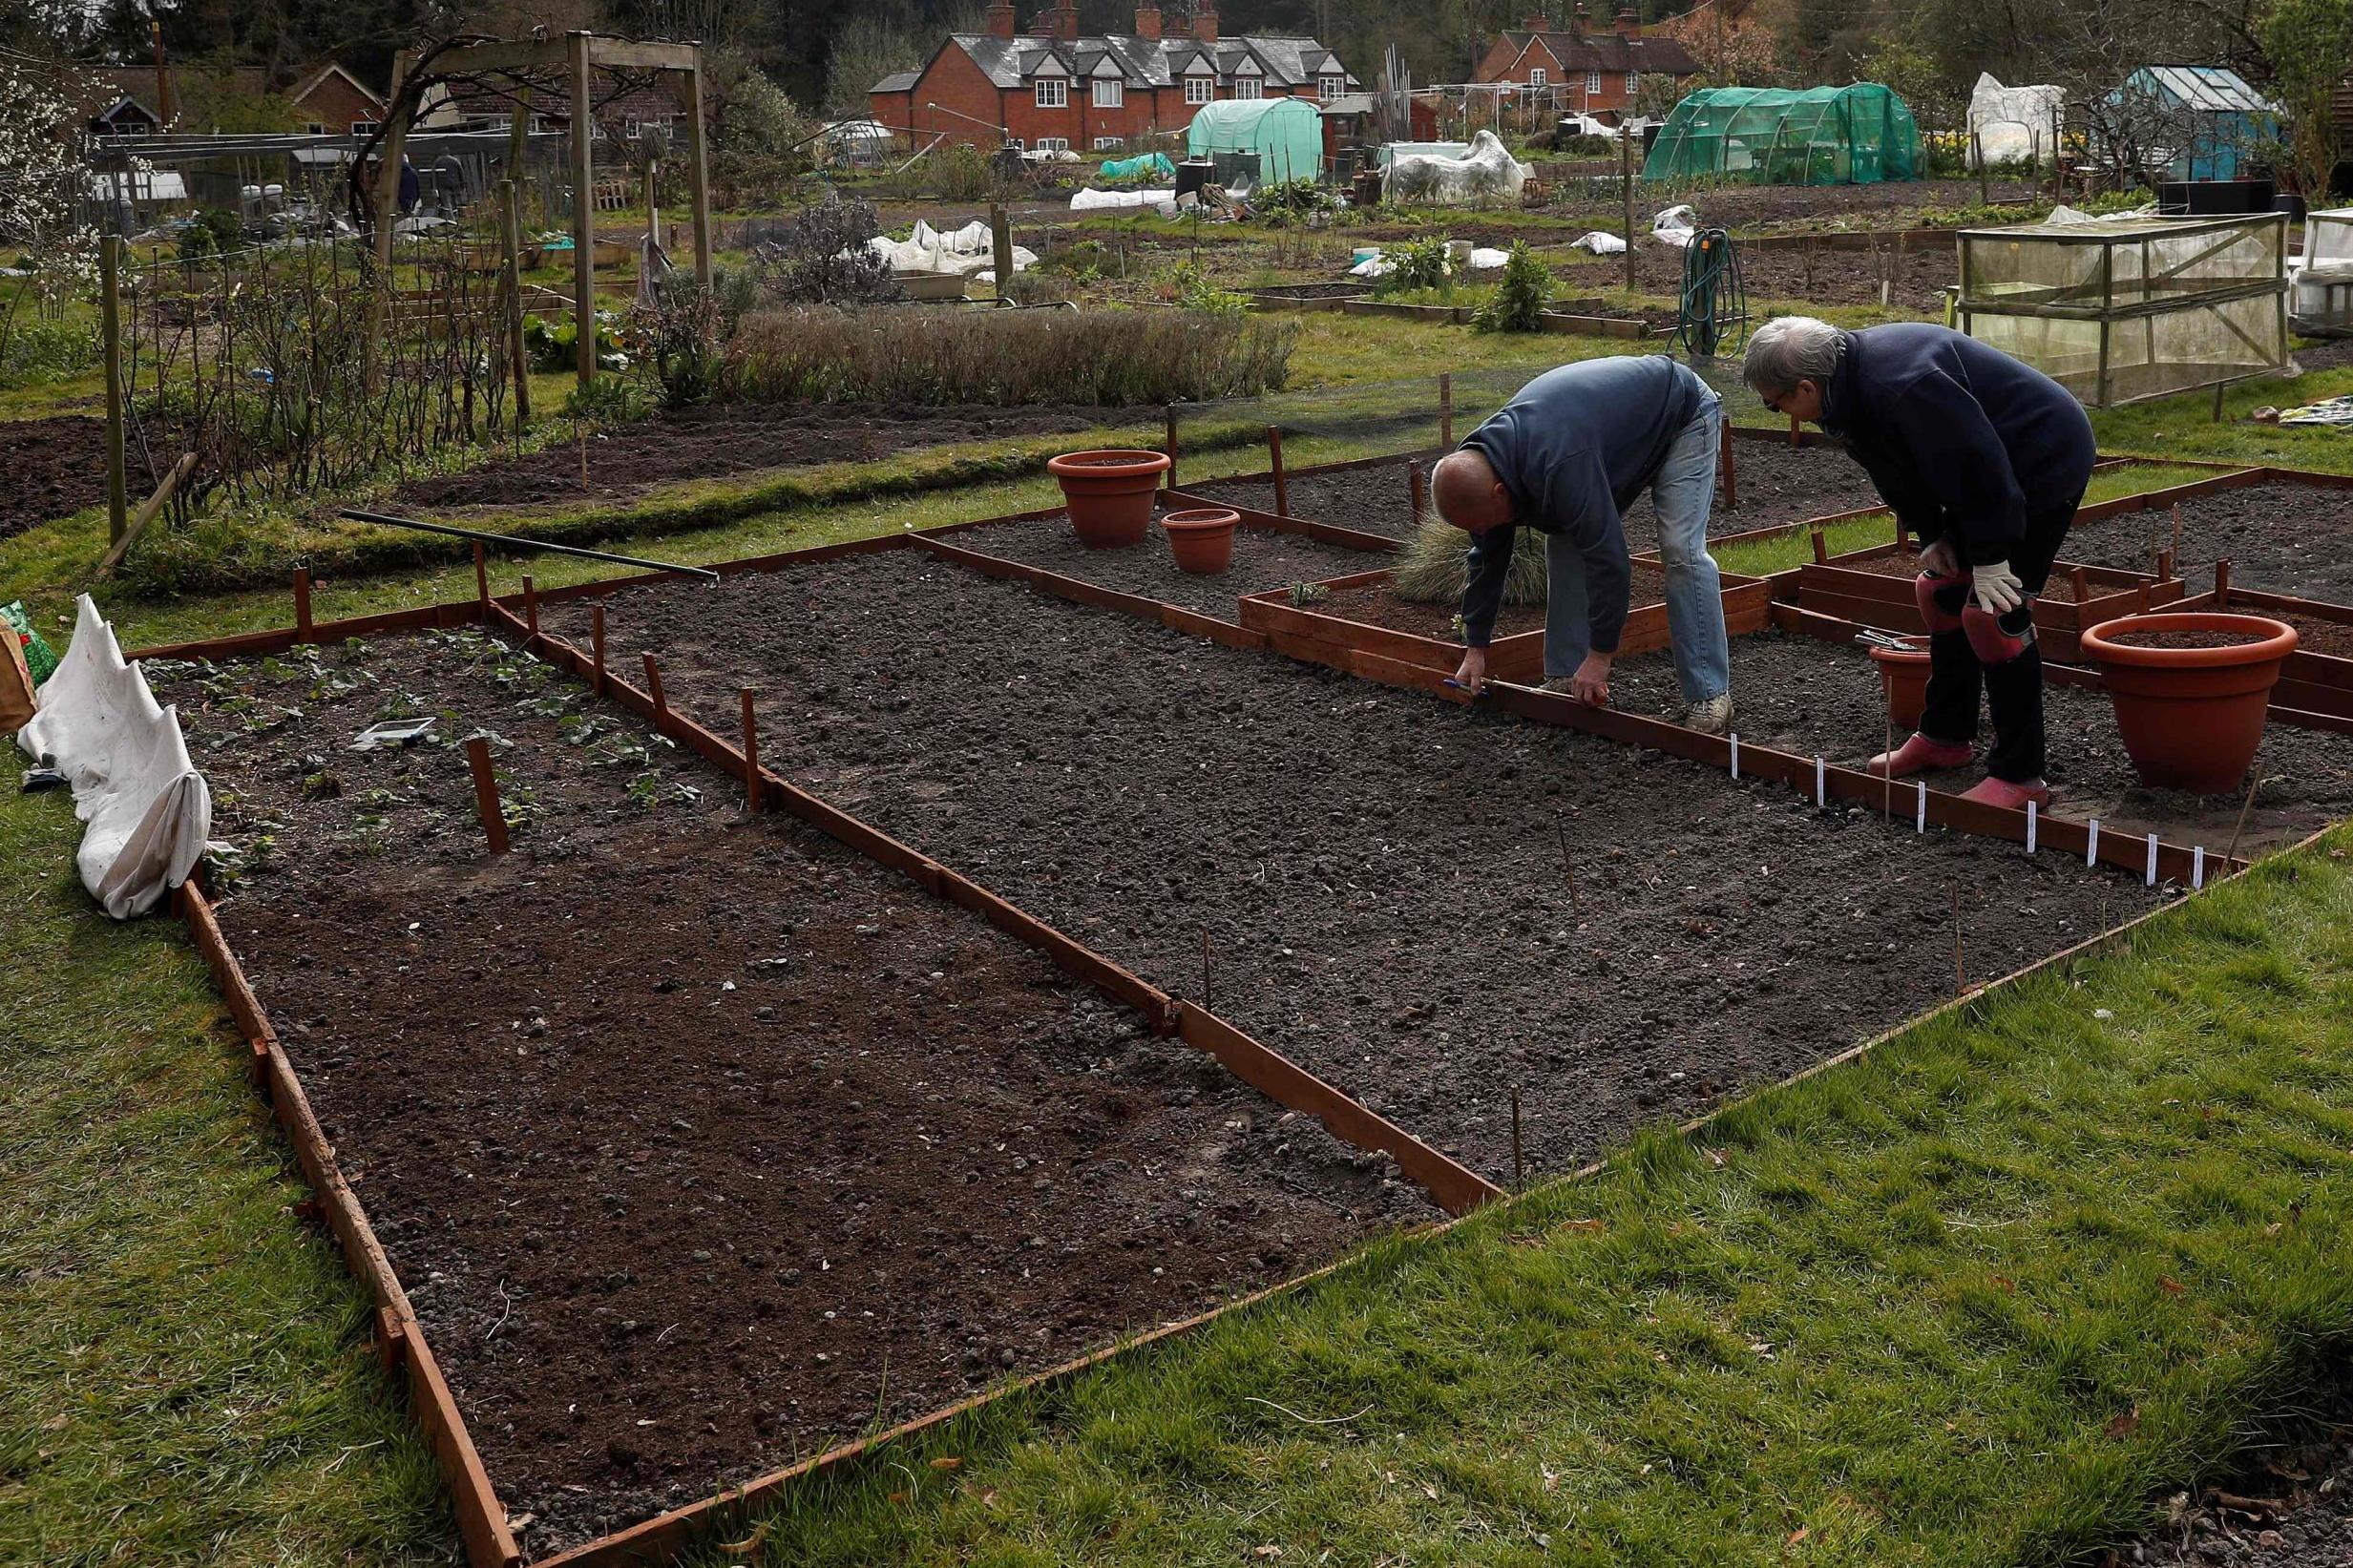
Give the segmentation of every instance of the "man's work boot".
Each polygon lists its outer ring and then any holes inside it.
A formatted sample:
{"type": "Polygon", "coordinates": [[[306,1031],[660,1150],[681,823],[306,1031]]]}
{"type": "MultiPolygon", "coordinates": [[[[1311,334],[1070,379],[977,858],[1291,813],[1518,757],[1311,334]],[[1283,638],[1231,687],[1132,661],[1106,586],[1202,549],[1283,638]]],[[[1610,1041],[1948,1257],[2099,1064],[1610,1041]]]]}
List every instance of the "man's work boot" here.
{"type": "Polygon", "coordinates": [[[1735,715],[1732,694],[1728,691],[1691,705],[1682,721],[1686,727],[1712,736],[1722,736],[1729,733],[1735,715]]]}
{"type": "Polygon", "coordinates": [[[2023,811],[2030,801],[2042,809],[2048,809],[2051,800],[2050,790],[2041,778],[2017,784],[1989,776],[1962,795],[1964,800],[2023,811]]]}
{"type": "Polygon", "coordinates": [[[1893,752],[1874,755],[1865,764],[1865,770],[1874,775],[1885,777],[1905,777],[1927,771],[1955,768],[1965,765],[1974,758],[1974,748],[1970,744],[1940,742],[1916,733],[1893,752]]]}

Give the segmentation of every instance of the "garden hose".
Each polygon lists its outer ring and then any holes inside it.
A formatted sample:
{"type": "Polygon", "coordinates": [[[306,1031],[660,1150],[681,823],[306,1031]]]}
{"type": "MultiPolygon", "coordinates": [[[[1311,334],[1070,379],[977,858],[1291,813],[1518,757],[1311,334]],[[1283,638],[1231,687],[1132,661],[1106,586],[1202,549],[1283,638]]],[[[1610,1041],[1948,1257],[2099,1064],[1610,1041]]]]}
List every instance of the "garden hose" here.
{"type": "Polygon", "coordinates": [[[1676,342],[1694,358],[1712,358],[1723,347],[1735,346],[1745,335],[1749,317],[1743,279],[1735,241],[1723,228],[1713,227],[1698,230],[1685,246],[1682,285],[1678,307],[1676,342]]]}

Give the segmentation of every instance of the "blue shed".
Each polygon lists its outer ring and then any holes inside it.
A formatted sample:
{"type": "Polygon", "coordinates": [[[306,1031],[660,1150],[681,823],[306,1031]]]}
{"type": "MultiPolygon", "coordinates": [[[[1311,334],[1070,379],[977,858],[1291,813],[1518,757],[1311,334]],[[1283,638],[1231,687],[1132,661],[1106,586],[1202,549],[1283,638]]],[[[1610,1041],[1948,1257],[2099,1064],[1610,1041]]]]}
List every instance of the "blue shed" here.
{"type": "Polygon", "coordinates": [[[2166,114],[2186,115],[2190,127],[2188,145],[2173,160],[2163,177],[2174,180],[2228,180],[2239,178],[2250,149],[2279,138],[2281,112],[2235,72],[2226,68],[2173,65],[2146,67],[2134,73],[2108,100],[2117,105],[2136,96],[2149,98],[2166,114]]]}

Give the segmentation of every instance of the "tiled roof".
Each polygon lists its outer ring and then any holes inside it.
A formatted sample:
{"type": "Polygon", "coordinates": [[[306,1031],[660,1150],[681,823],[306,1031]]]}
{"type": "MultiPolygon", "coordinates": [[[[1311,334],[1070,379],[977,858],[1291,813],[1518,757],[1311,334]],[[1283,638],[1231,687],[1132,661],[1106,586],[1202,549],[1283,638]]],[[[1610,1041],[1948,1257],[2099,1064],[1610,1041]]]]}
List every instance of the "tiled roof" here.
{"type": "MultiPolygon", "coordinates": [[[[1051,56],[1073,77],[1088,77],[1108,57],[1128,86],[1167,87],[1181,81],[1194,58],[1206,55],[1228,85],[1247,58],[1254,60],[1267,82],[1289,87],[1313,87],[1321,73],[1347,73],[1350,87],[1360,86],[1328,48],[1312,38],[1245,35],[1205,43],[1187,35],[1158,39],[1130,35],[1095,35],[1067,40],[1026,34],[1004,39],[988,33],[957,33],[951,36],[997,88],[1017,89],[1035,78],[1040,65],[1051,56]]],[[[921,73],[897,73],[879,81],[872,91],[880,93],[909,91],[921,73]]]]}
{"type": "Polygon", "coordinates": [[[1533,32],[1506,29],[1504,35],[1516,57],[1526,51],[1531,39],[1540,39],[1564,70],[1652,73],[1682,76],[1699,72],[1703,67],[1679,39],[1662,36],[1627,37],[1614,33],[1533,32]]]}

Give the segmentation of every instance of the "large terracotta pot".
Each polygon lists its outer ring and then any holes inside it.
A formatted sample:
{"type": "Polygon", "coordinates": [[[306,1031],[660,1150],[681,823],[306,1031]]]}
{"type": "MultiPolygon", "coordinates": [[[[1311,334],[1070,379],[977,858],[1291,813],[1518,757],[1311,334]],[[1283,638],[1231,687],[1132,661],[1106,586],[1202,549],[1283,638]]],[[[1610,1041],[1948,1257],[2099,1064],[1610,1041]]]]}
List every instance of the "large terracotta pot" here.
{"type": "Polygon", "coordinates": [[[1093,449],[1051,457],[1048,466],[1063,491],[1066,509],[1082,543],[1091,549],[1118,548],[1142,544],[1146,534],[1160,478],[1171,466],[1167,454],[1146,450],[1093,449]]]}
{"type": "Polygon", "coordinates": [[[1931,662],[1925,637],[1906,639],[1913,645],[1901,650],[1875,646],[1868,651],[1880,675],[1892,724],[1900,733],[1916,730],[1922,715],[1931,662]]]}
{"type": "Polygon", "coordinates": [[[2256,616],[2192,612],[2128,616],[2101,623],[2081,634],[2082,654],[2100,668],[2126,747],[2145,784],[2209,794],[2234,792],[2244,779],[2264,731],[2269,697],[2284,659],[2298,646],[2297,631],[2282,622],[2256,616]]]}
{"type": "Polygon", "coordinates": [[[1223,574],[1230,564],[1234,534],[1240,515],[1230,509],[1211,508],[1170,512],[1160,520],[1168,537],[1176,566],[1184,572],[1199,575],[1223,574]]]}

